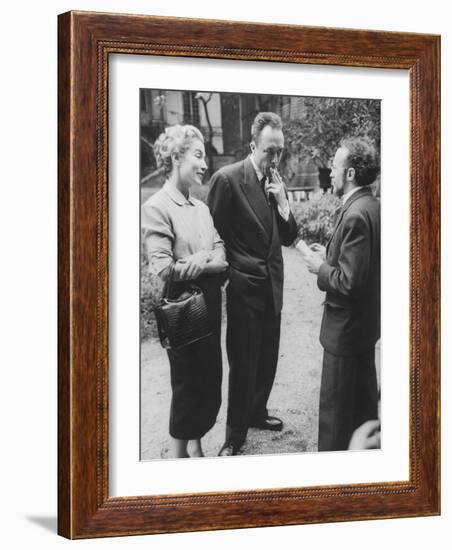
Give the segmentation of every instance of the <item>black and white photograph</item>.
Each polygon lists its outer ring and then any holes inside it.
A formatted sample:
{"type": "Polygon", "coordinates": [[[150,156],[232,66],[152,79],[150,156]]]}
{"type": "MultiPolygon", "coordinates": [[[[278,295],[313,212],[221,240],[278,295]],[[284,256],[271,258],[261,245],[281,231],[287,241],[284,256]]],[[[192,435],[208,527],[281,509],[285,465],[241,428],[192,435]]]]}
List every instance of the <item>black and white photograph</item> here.
{"type": "Polygon", "coordinates": [[[141,355],[140,460],[380,449],[381,442],[380,403],[380,173],[381,100],[377,99],[291,96],[210,91],[140,89],[140,206],[141,210],[140,323],[141,355]]]}

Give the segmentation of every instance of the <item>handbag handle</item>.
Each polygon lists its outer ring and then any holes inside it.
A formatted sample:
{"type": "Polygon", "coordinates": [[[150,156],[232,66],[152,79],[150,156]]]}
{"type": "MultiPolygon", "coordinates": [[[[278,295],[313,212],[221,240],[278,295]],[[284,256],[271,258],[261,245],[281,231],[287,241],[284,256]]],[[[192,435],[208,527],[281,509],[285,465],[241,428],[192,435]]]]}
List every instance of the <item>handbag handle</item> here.
{"type": "Polygon", "coordinates": [[[171,298],[174,285],[174,281],[175,263],[177,262],[172,262],[169,269],[166,285],[165,292],[165,299],[170,300],[171,298]]]}

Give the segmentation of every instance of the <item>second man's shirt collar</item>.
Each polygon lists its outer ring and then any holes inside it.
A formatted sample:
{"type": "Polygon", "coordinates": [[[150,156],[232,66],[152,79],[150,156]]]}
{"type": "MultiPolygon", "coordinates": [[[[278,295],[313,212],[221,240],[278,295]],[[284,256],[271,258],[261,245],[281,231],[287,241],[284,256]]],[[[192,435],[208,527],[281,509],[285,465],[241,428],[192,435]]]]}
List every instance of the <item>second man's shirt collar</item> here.
{"type": "Polygon", "coordinates": [[[264,176],[264,175],[259,169],[256,164],[252,154],[250,154],[249,157],[250,160],[256,173],[257,177],[259,181],[260,182],[264,176]]]}

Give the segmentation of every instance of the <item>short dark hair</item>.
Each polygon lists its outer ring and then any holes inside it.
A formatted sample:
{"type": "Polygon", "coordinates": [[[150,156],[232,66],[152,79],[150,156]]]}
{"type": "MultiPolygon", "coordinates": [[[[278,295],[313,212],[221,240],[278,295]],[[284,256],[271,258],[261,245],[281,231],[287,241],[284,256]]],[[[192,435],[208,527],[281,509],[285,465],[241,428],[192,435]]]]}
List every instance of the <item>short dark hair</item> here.
{"type": "Polygon", "coordinates": [[[339,146],[347,149],[348,153],[345,163],[347,168],[353,167],[355,171],[355,178],[357,186],[364,186],[372,184],[375,180],[379,172],[379,160],[377,151],[375,146],[370,139],[361,137],[350,137],[342,140],[339,146]]]}
{"type": "Polygon", "coordinates": [[[283,126],[281,118],[276,113],[270,112],[259,112],[256,116],[251,127],[251,136],[253,140],[256,144],[261,133],[266,126],[270,126],[272,128],[281,130],[283,126]]]}

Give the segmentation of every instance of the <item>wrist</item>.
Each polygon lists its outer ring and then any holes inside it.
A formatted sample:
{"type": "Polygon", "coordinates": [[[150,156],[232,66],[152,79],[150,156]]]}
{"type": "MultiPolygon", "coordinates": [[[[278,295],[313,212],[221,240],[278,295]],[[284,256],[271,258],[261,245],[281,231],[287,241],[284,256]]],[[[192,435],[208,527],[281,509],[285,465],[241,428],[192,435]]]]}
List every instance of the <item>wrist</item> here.
{"type": "Polygon", "coordinates": [[[279,194],[277,197],[277,201],[279,206],[284,209],[287,205],[288,207],[288,201],[286,196],[285,193],[283,194],[279,194]]]}

